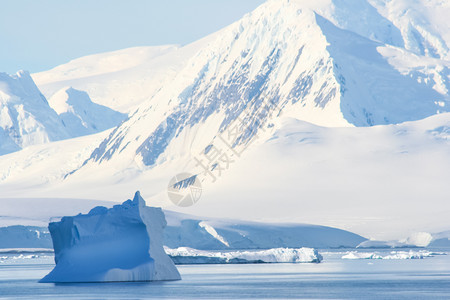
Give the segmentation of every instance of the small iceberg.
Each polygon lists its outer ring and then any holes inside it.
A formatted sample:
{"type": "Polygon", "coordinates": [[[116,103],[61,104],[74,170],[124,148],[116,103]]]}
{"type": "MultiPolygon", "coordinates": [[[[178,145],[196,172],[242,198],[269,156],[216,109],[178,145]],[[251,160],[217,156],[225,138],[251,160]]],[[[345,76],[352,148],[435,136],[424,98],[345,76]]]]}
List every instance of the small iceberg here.
{"type": "Polygon", "coordinates": [[[176,264],[233,264],[256,263],[318,263],[322,261],[322,257],[314,248],[277,248],[265,250],[252,250],[230,251],[213,251],[199,250],[187,247],[181,247],[174,249],[172,249],[165,247],[166,252],[176,264]]]}
{"type": "Polygon", "coordinates": [[[125,202],[110,209],[101,206],[93,208],[88,214],[82,214],[72,217],[64,217],[58,222],[49,223],[49,228],[54,246],[56,267],[39,282],[107,282],[177,280],[181,279],[180,275],[172,260],[165,252],[163,246],[163,231],[166,225],[165,215],[160,208],[147,207],[139,192],[136,192],[134,199],[125,202]]]}

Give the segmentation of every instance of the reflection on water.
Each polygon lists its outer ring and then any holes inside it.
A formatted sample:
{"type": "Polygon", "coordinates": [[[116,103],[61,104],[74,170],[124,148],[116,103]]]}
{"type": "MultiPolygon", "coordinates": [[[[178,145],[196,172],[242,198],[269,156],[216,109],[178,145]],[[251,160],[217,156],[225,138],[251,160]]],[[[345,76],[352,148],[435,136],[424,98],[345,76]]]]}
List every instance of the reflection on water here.
{"type": "Polygon", "coordinates": [[[46,253],[34,258],[4,259],[0,264],[0,298],[17,299],[61,299],[122,299],[126,298],[139,299],[237,299],[249,298],[266,299],[385,299],[444,299],[450,296],[450,255],[444,255],[421,259],[403,260],[366,260],[345,260],[340,258],[349,252],[343,251],[322,252],[325,260],[319,264],[282,264],[230,265],[191,265],[177,266],[184,279],[180,281],[140,283],[72,284],[46,284],[36,282],[53,268],[53,257],[46,253]]]}

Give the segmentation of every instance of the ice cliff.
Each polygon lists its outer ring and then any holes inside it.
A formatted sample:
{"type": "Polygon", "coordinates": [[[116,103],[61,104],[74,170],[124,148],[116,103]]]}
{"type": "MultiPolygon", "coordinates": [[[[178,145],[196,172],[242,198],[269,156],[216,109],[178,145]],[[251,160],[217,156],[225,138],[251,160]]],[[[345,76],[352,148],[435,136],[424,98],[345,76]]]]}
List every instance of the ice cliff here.
{"type": "Polygon", "coordinates": [[[180,247],[176,249],[171,249],[166,247],[165,249],[175,263],[180,264],[229,264],[252,263],[320,263],[323,258],[316,249],[303,247],[301,248],[276,248],[264,250],[248,250],[226,251],[209,251],[193,249],[188,247],[180,247]]]}
{"type": "Polygon", "coordinates": [[[174,264],[164,251],[163,246],[163,230],[166,225],[165,215],[160,208],[147,207],[139,192],[136,192],[134,199],[125,202],[110,209],[100,206],[94,208],[87,214],[82,214],[72,217],[64,217],[58,222],[50,223],[49,228],[53,242],[56,266],[41,282],[101,282],[134,281],[177,280],[181,278],[174,264]]]}

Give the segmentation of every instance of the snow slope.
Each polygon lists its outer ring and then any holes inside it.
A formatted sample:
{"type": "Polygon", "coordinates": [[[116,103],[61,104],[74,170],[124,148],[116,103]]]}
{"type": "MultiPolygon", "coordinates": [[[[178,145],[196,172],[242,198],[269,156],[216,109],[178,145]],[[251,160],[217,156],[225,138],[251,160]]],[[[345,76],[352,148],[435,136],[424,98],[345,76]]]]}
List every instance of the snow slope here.
{"type": "MultiPolygon", "coordinates": [[[[28,194],[26,190],[34,187],[38,189],[43,185],[53,186],[62,181],[66,175],[75,169],[79,168],[90,154],[101,141],[106,138],[109,132],[105,131],[96,134],[39,145],[30,146],[20,151],[0,156],[0,180],[1,184],[9,186],[9,193],[6,189],[0,191],[0,198],[21,198],[25,196],[33,198],[38,197],[35,192],[28,194]]],[[[66,193],[55,196],[59,198],[66,193]]],[[[86,199],[92,199],[92,197],[83,197],[86,199]]],[[[81,189],[80,186],[75,189],[81,189]]],[[[40,196],[47,197],[42,194],[40,196]]]]}
{"type": "Polygon", "coordinates": [[[330,128],[320,127],[294,119],[287,119],[282,122],[271,138],[250,148],[214,183],[204,183],[201,201],[185,212],[222,217],[227,215],[239,218],[258,216],[270,221],[281,220],[320,224],[344,229],[373,238],[396,239],[411,235],[415,232],[436,232],[446,230],[450,225],[448,218],[450,211],[448,204],[450,170],[450,147],[449,143],[450,113],[430,117],[421,121],[388,126],[378,126],[367,128],[330,128]]]}
{"type": "Polygon", "coordinates": [[[94,102],[124,113],[132,113],[139,104],[149,100],[156,91],[161,88],[163,82],[172,78],[194,53],[206,43],[206,39],[181,48],[175,45],[144,47],[139,47],[87,56],[74,60],[51,70],[31,75],[46,97],[50,98],[59,91],[68,86],[87,92],[94,102]]]}
{"type": "Polygon", "coordinates": [[[153,59],[177,49],[177,45],[168,45],[164,46],[144,47],[137,47],[104,53],[91,55],[73,60],[65,64],[56,67],[51,70],[35,74],[33,74],[34,79],[41,85],[61,81],[78,79],[88,77],[96,76],[109,73],[118,72],[138,66],[144,61],[153,59]]]}
{"type": "MultiPolygon", "coordinates": [[[[145,171],[118,168],[104,169],[92,168],[82,176],[63,177],[74,168],[79,168],[88,157],[95,144],[86,145],[87,137],[34,147],[0,157],[1,173],[0,194],[4,197],[58,197],[67,193],[76,198],[118,200],[131,189],[141,188],[151,204],[188,214],[268,222],[289,222],[318,224],[344,229],[372,238],[383,240],[400,239],[417,232],[441,232],[449,229],[447,197],[450,192],[448,184],[450,159],[449,140],[450,114],[441,114],[424,120],[396,125],[355,128],[332,128],[322,127],[291,118],[281,119],[272,128],[267,129],[268,139],[262,136],[239,157],[220,175],[213,184],[207,176],[202,184],[203,190],[201,200],[190,208],[181,208],[174,206],[167,197],[167,185],[172,177],[182,171],[197,172],[192,157],[188,154],[176,160],[145,171]],[[48,163],[59,167],[47,169],[48,163]],[[72,162],[69,166],[64,164],[65,160],[72,162]],[[86,149],[78,151],[83,144],[86,149]]],[[[222,235],[221,231],[205,220],[201,220],[214,227],[218,234],[222,235]]],[[[102,140],[98,135],[93,142],[102,140]]]]}
{"type": "Polygon", "coordinates": [[[260,223],[241,220],[208,218],[182,214],[166,210],[165,213],[167,217],[168,225],[165,231],[165,245],[170,248],[188,247],[196,249],[212,250],[215,249],[264,249],[284,247],[291,248],[305,247],[322,248],[355,247],[366,239],[360,236],[347,231],[329,227],[305,224],[260,223]]]}

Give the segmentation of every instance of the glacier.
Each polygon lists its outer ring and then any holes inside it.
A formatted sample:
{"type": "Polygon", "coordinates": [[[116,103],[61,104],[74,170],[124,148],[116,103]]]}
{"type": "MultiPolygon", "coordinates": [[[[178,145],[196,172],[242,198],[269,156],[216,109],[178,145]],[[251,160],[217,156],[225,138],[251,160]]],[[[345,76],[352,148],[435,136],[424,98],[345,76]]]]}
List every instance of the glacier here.
{"type": "Polygon", "coordinates": [[[177,264],[228,264],[251,263],[320,263],[323,258],[316,249],[303,247],[301,248],[276,248],[264,250],[260,250],[246,251],[242,250],[232,251],[211,251],[199,250],[187,247],[181,247],[174,249],[166,247],[165,251],[172,259],[177,264]]]}
{"type": "Polygon", "coordinates": [[[226,218],[201,217],[165,210],[166,219],[168,224],[165,231],[164,245],[172,249],[176,248],[185,247],[203,250],[224,250],[286,248],[296,248],[300,247],[319,248],[353,248],[366,240],[364,237],[341,229],[308,224],[278,223],[271,223],[255,222],[226,218]]]}
{"type": "Polygon", "coordinates": [[[50,222],[49,229],[54,243],[56,267],[39,282],[94,282],[137,281],[176,280],[181,279],[180,275],[173,262],[165,253],[163,247],[163,231],[166,224],[164,214],[160,208],[147,207],[139,192],[136,192],[133,200],[128,200],[120,205],[116,205],[109,209],[101,206],[95,207],[87,214],[82,214],[72,217],[64,217],[58,222],[50,222]]]}

